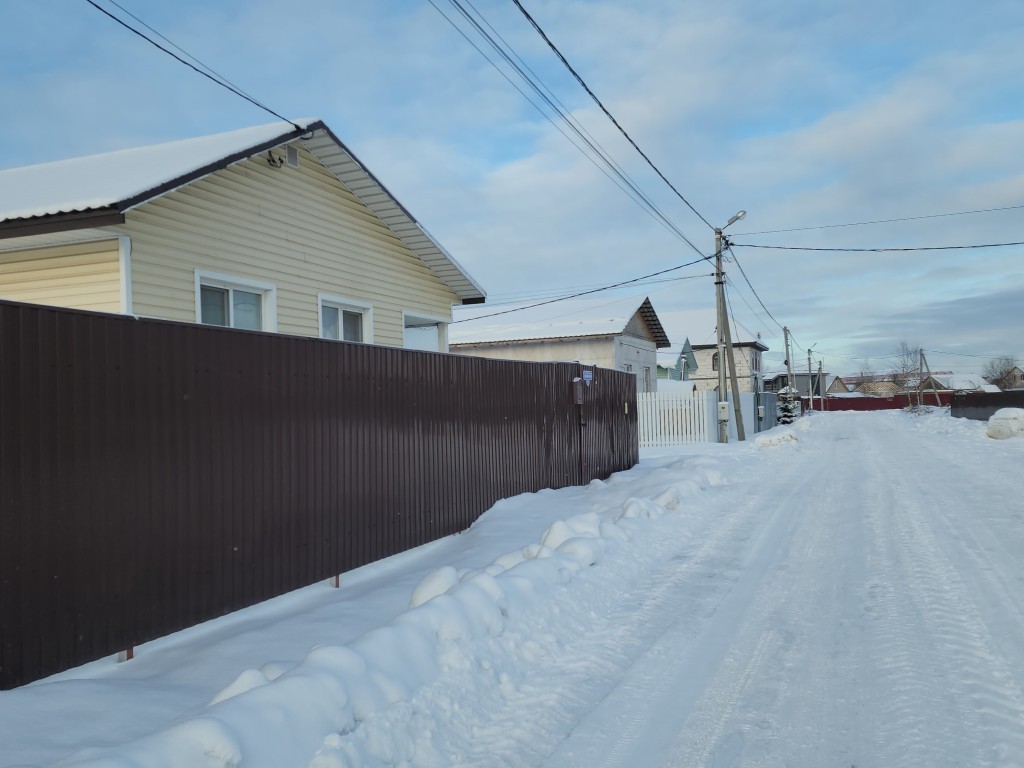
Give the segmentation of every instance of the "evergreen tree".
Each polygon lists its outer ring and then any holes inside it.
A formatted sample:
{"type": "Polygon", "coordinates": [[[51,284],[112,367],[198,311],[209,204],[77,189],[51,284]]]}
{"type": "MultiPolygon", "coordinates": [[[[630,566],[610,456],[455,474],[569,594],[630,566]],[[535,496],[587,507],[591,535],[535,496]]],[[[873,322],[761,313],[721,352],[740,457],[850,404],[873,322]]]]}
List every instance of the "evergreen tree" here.
{"type": "Polygon", "coordinates": [[[777,407],[778,423],[787,425],[795,421],[798,415],[798,406],[792,388],[786,387],[778,392],[777,407]]]}

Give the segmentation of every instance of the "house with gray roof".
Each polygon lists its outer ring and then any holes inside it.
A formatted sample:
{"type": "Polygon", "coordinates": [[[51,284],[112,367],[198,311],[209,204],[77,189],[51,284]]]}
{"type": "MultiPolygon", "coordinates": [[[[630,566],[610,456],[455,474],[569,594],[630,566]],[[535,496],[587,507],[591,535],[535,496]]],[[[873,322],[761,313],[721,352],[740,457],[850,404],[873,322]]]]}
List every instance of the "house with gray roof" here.
{"type": "Polygon", "coordinates": [[[450,334],[450,351],[459,354],[510,360],[573,362],[627,371],[637,375],[638,392],[654,392],[657,387],[657,350],[669,347],[670,341],[649,298],[641,296],[621,298],[575,298],[533,306],[521,305],[499,307],[469,306],[457,308],[450,334]]]}

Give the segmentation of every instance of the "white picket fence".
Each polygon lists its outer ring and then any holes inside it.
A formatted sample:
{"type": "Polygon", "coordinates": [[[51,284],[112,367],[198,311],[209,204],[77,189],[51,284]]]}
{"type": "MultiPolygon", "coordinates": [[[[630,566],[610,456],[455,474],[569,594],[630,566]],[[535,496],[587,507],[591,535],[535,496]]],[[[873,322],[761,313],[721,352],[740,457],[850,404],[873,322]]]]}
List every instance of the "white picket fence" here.
{"type": "Polygon", "coordinates": [[[657,447],[706,442],[712,437],[715,393],[705,392],[666,391],[653,393],[637,393],[639,443],[640,447],[657,447]]]}

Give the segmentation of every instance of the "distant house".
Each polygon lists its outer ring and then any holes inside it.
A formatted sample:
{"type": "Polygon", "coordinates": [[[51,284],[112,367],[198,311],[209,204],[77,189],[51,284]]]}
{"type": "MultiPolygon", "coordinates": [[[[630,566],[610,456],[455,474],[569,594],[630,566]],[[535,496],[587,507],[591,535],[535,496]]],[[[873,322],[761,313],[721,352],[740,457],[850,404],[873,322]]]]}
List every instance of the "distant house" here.
{"type": "Polygon", "coordinates": [[[837,394],[849,394],[852,390],[843,377],[837,375],[828,380],[828,384],[826,388],[826,395],[837,394]]]}
{"type": "Polygon", "coordinates": [[[210,136],[0,171],[0,297],[12,300],[231,327],[444,351],[453,305],[484,302],[485,293],[321,120],[307,119],[292,125],[282,122],[210,136]]]}
{"type": "MultiPolygon", "coordinates": [[[[689,345],[694,358],[695,370],[688,372],[688,380],[692,381],[698,390],[717,390],[719,369],[716,322],[716,312],[712,309],[670,311],[663,313],[663,321],[673,338],[684,339],[684,348],[689,345]]],[[[732,331],[733,350],[739,387],[742,392],[761,392],[762,354],[769,349],[761,340],[759,334],[755,334],[738,324],[734,324],[732,331]]]]}
{"type": "MultiPolygon", "coordinates": [[[[809,375],[807,371],[802,372],[794,371],[793,376],[793,385],[795,389],[803,397],[807,397],[811,391],[815,397],[822,395],[823,391],[827,393],[832,392],[834,387],[836,392],[845,392],[840,385],[834,384],[837,378],[826,372],[819,376],[816,370],[809,375]]],[[[788,373],[784,371],[765,375],[764,380],[764,391],[773,392],[780,392],[788,386],[788,373]]]]}
{"type": "Polygon", "coordinates": [[[573,299],[531,308],[504,307],[500,308],[466,307],[458,309],[450,338],[450,351],[457,354],[503,359],[538,361],[578,361],[585,364],[628,371],[637,375],[638,392],[656,392],[657,350],[669,347],[669,339],[650,300],[644,296],[616,299],[573,299]]]}
{"type": "Polygon", "coordinates": [[[658,353],[657,376],[658,380],[689,381],[696,371],[698,366],[688,338],[678,353],[658,353]]]}
{"type": "MultiPolygon", "coordinates": [[[[1003,389],[1024,389],[1024,371],[1018,366],[1014,366],[1007,374],[1003,380],[1004,385],[1003,389]]],[[[992,381],[987,383],[995,385],[992,381]]]]}
{"type": "Polygon", "coordinates": [[[929,389],[933,383],[936,389],[943,391],[986,392],[996,392],[1000,391],[999,387],[989,383],[980,375],[960,374],[945,372],[938,372],[929,380],[923,381],[922,388],[929,389]]]}

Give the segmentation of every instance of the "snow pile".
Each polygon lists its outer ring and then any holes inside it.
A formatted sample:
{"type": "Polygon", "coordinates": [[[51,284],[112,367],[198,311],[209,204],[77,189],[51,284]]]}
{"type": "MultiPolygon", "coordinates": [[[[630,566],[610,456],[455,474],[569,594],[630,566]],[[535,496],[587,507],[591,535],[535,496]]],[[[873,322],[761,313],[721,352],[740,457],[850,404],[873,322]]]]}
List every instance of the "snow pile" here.
{"type": "MultiPolygon", "coordinates": [[[[604,620],[623,579],[643,584],[652,558],[688,540],[684,504],[711,487],[726,484],[720,460],[703,457],[681,460],[676,456],[647,471],[647,484],[620,475],[575,491],[588,502],[583,511],[552,521],[535,540],[475,569],[444,565],[426,574],[411,592],[408,611],[346,644],[318,646],[290,669],[274,663],[243,671],[206,706],[158,732],[113,749],[79,751],[68,766],[302,766],[340,768],[348,766],[450,765],[462,762],[467,751],[487,746],[458,740],[469,738],[452,726],[484,711],[501,713],[511,699],[528,695],[546,678],[577,663],[573,645],[588,637],[591,626],[604,620]]],[[[491,525],[492,508],[468,533],[491,525]]],[[[544,492],[520,497],[538,505],[545,500],[544,492]]]]}
{"type": "Polygon", "coordinates": [[[1024,436],[1024,408],[1001,408],[989,419],[986,432],[989,437],[997,439],[1005,439],[1017,436],[1024,436]]]}
{"type": "Polygon", "coordinates": [[[781,429],[774,429],[769,432],[757,435],[753,441],[755,446],[760,448],[773,447],[778,447],[784,445],[791,445],[798,442],[797,436],[793,429],[785,428],[781,429]]]}

